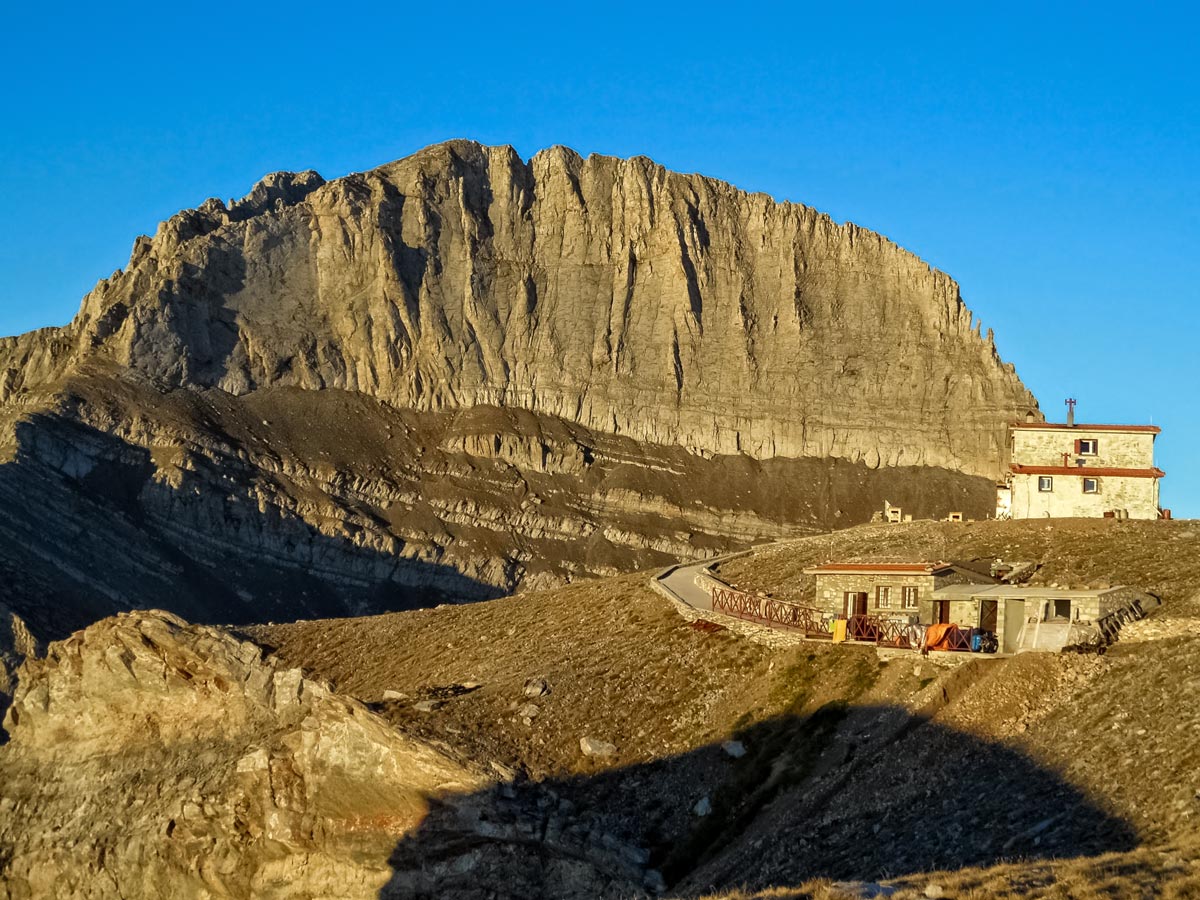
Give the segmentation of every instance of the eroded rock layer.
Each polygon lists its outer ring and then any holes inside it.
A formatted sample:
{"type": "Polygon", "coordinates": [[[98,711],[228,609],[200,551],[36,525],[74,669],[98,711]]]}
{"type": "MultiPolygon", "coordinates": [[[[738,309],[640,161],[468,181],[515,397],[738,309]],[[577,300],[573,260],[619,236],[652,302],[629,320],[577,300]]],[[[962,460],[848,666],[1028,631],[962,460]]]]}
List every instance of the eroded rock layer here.
{"type": "Polygon", "coordinates": [[[919,514],[985,510],[992,491],[985,480],[937,469],[877,469],[835,460],[755,460],[742,456],[699,457],[682,449],[640,443],[525,411],[487,407],[438,413],[398,410],[357,393],[268,388],[237,398],[220,391],[162,391],[128,371],[73,378],[62,390],[0,426],[0,546],[6,601],[42,638],[58,638],[116,611],[164,605],[193,621],[237,623],[360,614],[482,598],[655,565],[817,527],[864,520],[887,499],[919,514]]]}

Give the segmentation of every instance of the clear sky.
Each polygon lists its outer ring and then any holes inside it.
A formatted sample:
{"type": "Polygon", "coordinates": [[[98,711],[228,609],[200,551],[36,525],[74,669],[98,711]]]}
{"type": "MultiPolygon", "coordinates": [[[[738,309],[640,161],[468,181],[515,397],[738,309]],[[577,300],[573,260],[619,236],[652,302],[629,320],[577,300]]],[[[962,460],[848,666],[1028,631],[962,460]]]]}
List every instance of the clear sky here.
{"type": "Polygon", "coordinates": [[[587,4],[228,4],[20,4],[6,10],[0,41],[0,334],[69,321],[90,286],[126,263],[133,239],[182,207],[242,195],[269,170],[315,168],[328,178],[374,166],[452,136],[513,145],[524,156],[561,142],[585,154],[646,155],[674,169],[702,173],[810,206],[882,233],[959,280],[966,300],[1053,419],[1062,419],[1064,397],[1077,397],[1080,420],[1159,423],[1164,502],[1179,515],[1200,516],[1200,474],[1187,447],[1200,442],[1200,401],[1193,386],[1200,324],[1200,13],[1156,5],[1020,4],[855,4],[721,5],[587,4]]]}

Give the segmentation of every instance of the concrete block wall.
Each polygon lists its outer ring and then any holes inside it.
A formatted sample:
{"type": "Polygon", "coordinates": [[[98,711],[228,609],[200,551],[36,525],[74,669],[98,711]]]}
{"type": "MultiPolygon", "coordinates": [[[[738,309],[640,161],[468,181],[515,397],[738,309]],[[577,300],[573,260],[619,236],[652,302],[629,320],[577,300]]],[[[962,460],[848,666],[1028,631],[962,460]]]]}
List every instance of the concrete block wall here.
{"type": "Polygon", "coordinates": [[[1154,478],[1138,478],[1106,475],[1090,476],[1086,467],[1081,467],[1076,474],[1050,476],[1053,480],[1053,491],[1044,492],[1039,490],[1039,475],[1016,474],[1012,475],[1012,495],[1011,506],[1013,518],[1072,517],[1101,517],[1105,512],[1113,510],[1126,510],[1130,518],[1154,519],[1158,517],[1159,500],[1158,481],[1154,478]],[[1083,477],[1097,477],[1099,492],[1091,494],[1083,492],[1083,477]]]}

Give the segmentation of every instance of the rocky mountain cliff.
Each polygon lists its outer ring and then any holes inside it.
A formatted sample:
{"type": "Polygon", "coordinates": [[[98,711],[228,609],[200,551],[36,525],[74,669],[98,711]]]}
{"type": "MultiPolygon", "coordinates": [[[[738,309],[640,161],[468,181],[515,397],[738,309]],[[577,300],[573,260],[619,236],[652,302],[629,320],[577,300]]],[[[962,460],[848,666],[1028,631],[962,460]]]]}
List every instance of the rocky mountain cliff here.
{"type": "Polygon", "coordinates": [[[919,515],[986,514],[1004,458],[1004,425],[1037,404],[973,322],[953,280],[876,234],[703,177],[672,173],[645,159],[588,158],[554,147],[524,162],[511,150],[458,141],[435,146],[398,162],[330,182],[311,172],[269,176],[241,201],[210,200],[136,241],[128,268],[97,285],[72,324],[0,341],[0,531],[9,545],[1,564],[24,599],[13,608],[34,624],[42,597],[71,597],[58,636],[104,612],[174,599],[176,610],[202,622],[356,612],[547,585],[866,519],[886,498],[919,515]]]}
{"type": "Polygon", "coordinates": [[[0,399],[89,355],[101,355],[172,386],[219,387],[237,396],[268,386],[356,390],[401,408],[438,410],[486,405],[528,409],[643,441],[753,457],[830,457],[881,465],[931,465],[989,477],[999,473],[1005,421],[1037,405],[1012,370],[980,336],[953,280],[878,235],[801,206],[743,193],[713,179],[672,173],[643,158],[581,157],[558,146],[523,162],[509,147],[489,148],[462,141],[438,145],[395,163],[326,183],[314,172],[270,176],[241,201],[227,205],[215,198],[162,224],[153,239],[138,239],[127,270],[103,282],[86,298],[77,321],[65,331],[10,341],[0,351],[0,399]]]}

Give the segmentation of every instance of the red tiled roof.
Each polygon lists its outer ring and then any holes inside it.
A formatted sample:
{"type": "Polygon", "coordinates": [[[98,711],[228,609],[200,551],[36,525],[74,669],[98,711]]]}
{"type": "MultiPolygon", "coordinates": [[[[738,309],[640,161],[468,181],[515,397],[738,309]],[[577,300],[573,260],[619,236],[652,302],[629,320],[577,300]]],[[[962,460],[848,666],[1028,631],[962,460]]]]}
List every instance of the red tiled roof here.
{"type": "Polygon", "coordinates": [[[1088,466],[1036,466],[1012,464],[1010,469],[1017,474],[1040,475],[1075,475],[1091,477],[1101,476],[1163,478],[1166,473],[1157,467],[1145,468],[1127,468],[1088,466]]]}
{"type": "Polygon", "coordinates": [[[1089,431],[1127,432],[1157,434],[1161,433],[1161,427],[1149,425],[1109,424],[1079,424],[1069,425],[1065,423],[1042,423],[1013,422],[1010,427],[1022,429],[1049,429],[1078,431],[1082,432],[1089,431]]]}
{"type": "Polygon", "coordinates": [[[830,563],[804,569],[804,574],[827,574],[886,573],[927,575],[947,570],[952,568],[951,564],[942,562],[932,563],[921,562],[917,563],[830,563]]]}

